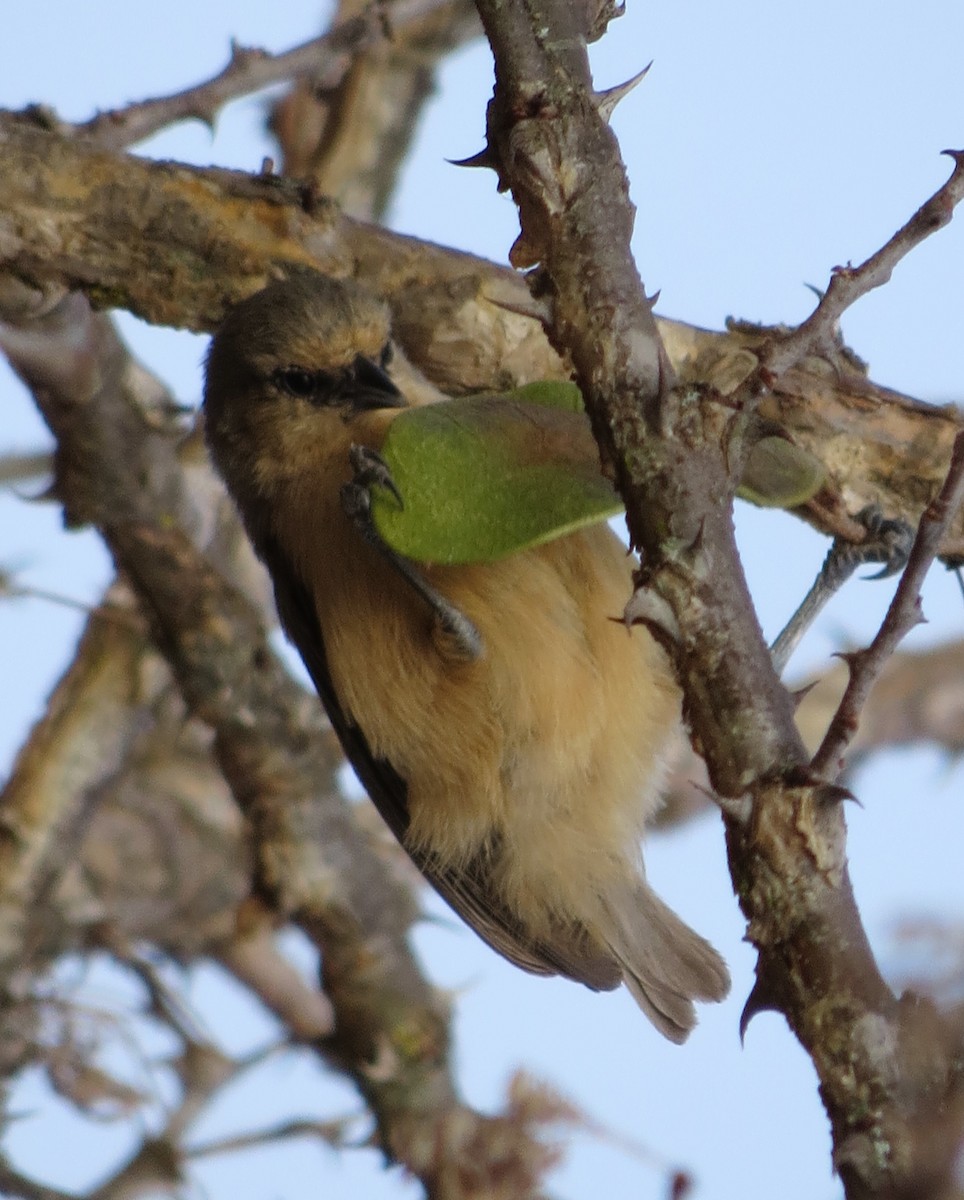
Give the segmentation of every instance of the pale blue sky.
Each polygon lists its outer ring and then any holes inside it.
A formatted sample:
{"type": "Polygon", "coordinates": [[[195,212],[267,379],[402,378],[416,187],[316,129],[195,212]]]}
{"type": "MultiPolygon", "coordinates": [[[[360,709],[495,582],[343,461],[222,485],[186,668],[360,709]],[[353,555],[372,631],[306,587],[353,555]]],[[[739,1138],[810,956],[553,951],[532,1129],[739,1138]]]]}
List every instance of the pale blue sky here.
{"type": "MultiPolygon", "coordinates": [[[[629,0],[629,12],[593,52],[599,87],[613,86],[653,59],[651,74],[615,117],[639,213],[635,247],[643,278],[667,315],[718,328],[728,314],[763,321],[795,321],[805,315],[833,265],[870,254],[947,176],[941,148],[964,145],[964,82],[959,61],[964,15],[960,0],[818,0],[792,9],[757,1],[629,0]]],[[[682,1050],[659,1039],[624,993],[599,997],[571,984],[530,978],[506,965],[433,903],[440,920],[417,933],[434,980],[458,992],[457,1060],[469,1099],[482,1106],[499,1104],[510,1073],[519,1066],[564,1090],[596,1120],[696,1174],[698,1200],[812,1200],[840,1195],[828,1165],[829,1140],[812,1070],[779,1017],[757,1018],[741,1050],[736,1027],[754,963],[728,880],[720,824],[711,817],[648,846],[649,871],[662,895],[727,955],[735,986],[728,1004],[703,1011],[699,1030],[682,1050]]],[[[316,32],[322,13],[317,4],[170,0],[161,7],[115,0],[39,0],[7,8],[0,51],[0,105],[48,102],[69,119],[193,83],[223,66],[230,38],[279,50],[316,32]]],[[[892,960],[891,922],[910,911],[960,916],[964,894],[959,857],[963,773],[925,751],[884,756],[857,781],[863,808],[850,810],[852,873],[872,938],[885,963],[892,960]]],[[[516,230],[515,212],[488,172],[455,170],[445,162],[479,150],[491,78],[488,51],[480,42],[447,63],[391,215],[396,229],[504,260],[516,230]]],[[[864,300],[844,321],[845,333],[879,381],[935,402],[959,401],[964,379],[964,219],[960,218],[901,265],[887,291],[864,300]]],[[[215,1198],[390,1197],[417,1193],[364,1150],[333,1156],[305,1145],[206,1163],[196,1176],[215,1198]]],[[[75,614],[35,600],[0,607],[0,654],[5,676],[0,762],[4,769],[69,653],[80,622],[75,614]]],[[[0,496],[0,567],[18,567],[37,585],[91,601],[107,576],[106,558],[93,534],[61,534],[57,509],[0,496]]],[[[81,1129],[32,1080],[21,1093],[25,1118],[10,1131],[8,1152],[55,1184],[82,1186],[106,1168],[124,1139],[111,1129],[81,1129]]],[[[823,559],[824,542],[785,517],[743,509],[739,520],[747,568],[765,627],[775,633],[823,559]]],[[[351,1090],[301,1060],[266,1066],[248,1089],[237,1088],[204,1123],[203,1137],[289,1113],[340,1114],[357,1106],[351,1090]]],[[[559,1196],[631,1195],[649,1200],[666,1195],[664,1175],[606,1142],[581,1135],[552,1185],[559,1196]]],[[[212,136],[196,123],[173,130],[143,149],[146,154],[257,169],[266,151],[258,99],[230,106],[212,136]]],[[[799,655],[798,666],[814,666],[844,641],[869,639],[892,586],[854,582],[830,609],[799,655]]],[[[138,352],[190,404],[199,397],[204,338],[145,328],[126,318],[123,325],[138,352]]],[[[267,1036],[270,1024],[246,1003],[230,1001],[214,970],[200,970],[192,994],[226,1046],[241,1048],[267,1036]]],[[[910,646],[959,635],[964,615],[956,585],[941,571],[928,582],[924,608],[932,624],[913,633],[910,646]]],[[[15,381],[0,373],[4,448],[31,448],[41,440],[40,424],[15,381]]],[[[104,971],[91,984],[101,997],[118,982],[104,971]]]]}

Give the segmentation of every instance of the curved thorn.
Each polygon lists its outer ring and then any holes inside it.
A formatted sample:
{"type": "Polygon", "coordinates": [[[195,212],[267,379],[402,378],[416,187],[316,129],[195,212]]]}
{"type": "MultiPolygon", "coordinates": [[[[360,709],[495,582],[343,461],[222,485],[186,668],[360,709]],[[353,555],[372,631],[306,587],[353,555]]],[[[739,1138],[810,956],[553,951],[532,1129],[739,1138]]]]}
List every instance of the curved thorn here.
{"type": "Polygon", "coordinates": [[[638,73],[622,84],[600,92],[594,93],[593,100],[597,110],[604,120],[608,123],[617,104],[629,94],[645,77],[652,66],[652,61],[638,73]]]}
{"type": "Polygon", "coordinates": [[[847,787],[837,784],[824,783],[816,790],[815,797],[819,803],[829,806],[846,802],[853,802],[859,807],[863,807],[862,803],[856,795],[847,787]]]}
{"type": "Polygon", "coordinates": [[[452,166],[468,168],[489,168],[495,170],[497,166],[496,161],[487,145],[485,148],[476,154],[460,160],[445,159],[452,166]]]}
{"type": "Polygon", "coordinates": [[[766,1011],[781,1012],[777,999],[771,987],[758,974],[742,1011],[739,1024],[739,1029],[741,1045],[745,1042],[745,1035],[751,1021],[758,1014],[766,1011]]]}

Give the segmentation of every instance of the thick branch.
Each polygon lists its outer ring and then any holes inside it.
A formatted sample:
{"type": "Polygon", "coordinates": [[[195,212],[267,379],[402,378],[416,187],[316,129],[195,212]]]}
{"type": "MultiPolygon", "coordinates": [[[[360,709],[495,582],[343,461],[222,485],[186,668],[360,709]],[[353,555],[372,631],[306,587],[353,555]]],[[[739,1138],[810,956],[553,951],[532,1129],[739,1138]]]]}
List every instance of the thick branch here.
{"type": "MultiPolygon", "coordinates": [[[[356,275],[393,302],[396,331],[409,355],[442,390],[485,390],[541,378],[565,377],[567,371],[530,312],[537,311],[521,278],[486,261],[353,222],[291,181],[159,163],[109,153],[62,138],[10,115],[0,119],[0,144],[7,169],[0,174],[0,264],[35,286],[50,280],[87,290],[97,302],[125,308],[152,322],[210,331],[221,320],[226,303],[256,289],[279,263],[308,262],[336,276],[356,275]]],[[[828,485],[804,515],[826,533],[859,539],[863,532],[849,515],[872,503],[913,523],[943,480],[960,417],[956,410],[934,408],[875,386],[850,364],[811,359],[775,382],[760,410],[827,465],[828,485]]],[[[723,335],[663,320],[657,324],[676,371],[689,383],[709,382],[728,395],[753,372],[769,331],[741,327],[723,335]]],[[[964,555],[964,516],[959,515],[941,552],[964,555]]],[[[596,329],[605,342],[605,320],[596,329]]]]}
{"type": "Polygon", "coordinates": [[[723,794],[737,795],[754,779],[804,761],[787,696],[774,678],[739,565],[726,496],[733,491],[724,451],[733,415],[722,405],[706,406],[695,388],[673,396],[659,335],[634,266],[629,246],[634,216],[616,143],[594,103],[584,46],[575,67],[569,5],[560,2],[504,4],[485,1],[479,8],[496,57],[497,90],[489,115],[490,149],[519,203],[524,242],[552,280],[552,333],[570,353],[605,456],[614,461],[633,540],[644,551],[653,586],[668,600],[681,631],[675,652],[693,719],[702,739],[714,784],[723,794]],[[755,692],[757,703],[750,711],[742,699],[755,692]]]}
{"type": "Polygon", "coordinates": [[[672,389],[632,262],[629,239],[633,218],[618,152],[591,95],[586,58],[575,53],[571,5],[562,0],[477,0],[496,60],[497,86],[489,117],[489,154],[519,205],[526,262],[541,262],[552,297],[553,337],[570,353],[605,457],[614,462],[632,537],[646,557],[642,582],[672,616],[662,629],[684,690],[686,710],[707,761],[711,780],[724,797],[749,793],[754,817],[748,826],[733,820],[728,825],[731,871],[759,953],[759,982],[748,1008],[779,1007],[814,1060],[834,1132],[837,1164],[853,1197],[896,1193],[921,1176],[908,1130],[949,1086],[947,1063],[915,1061],[897,1003],[883,983],[865,938],[848,881],[841,805],[810,776],[788,696],[776,680],[747,594],[730,524],[730,500],[743,449],[741,411],[720,396],[690,385],[672,389]]]}
{"type": "Polygon", "coordinates": [[[412,3],[369,6],[362,0],[339,0],[336,19],[342,25],[361,11],[366,18],[391,26],[391,35],[356,55],[336,86],[320,87],[316,79],[302,78],[271,109],[270,126],[283,151],[283,174],[311,181],[352,217],[376,221],[383,217],[403,162],[407,158],[420,114],[434,92],[436,70],[446,54],[464,41],[482,35],[472,0],[435,0],[420,18],[396,19],[404,13],[411,14],[412,3]]]}

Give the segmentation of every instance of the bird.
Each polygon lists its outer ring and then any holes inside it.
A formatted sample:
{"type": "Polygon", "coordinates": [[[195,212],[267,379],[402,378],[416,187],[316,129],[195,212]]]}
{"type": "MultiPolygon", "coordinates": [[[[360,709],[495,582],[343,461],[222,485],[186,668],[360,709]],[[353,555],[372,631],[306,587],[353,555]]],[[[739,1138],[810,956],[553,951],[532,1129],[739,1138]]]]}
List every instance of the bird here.
{"type": "Polygon", "coordinates": [[[429,883],[486,943],[525,972],[566,977],[599,992],[625,985],[651,1023],[674,1043],[684,1041],[696,1023],[694,1001],[722,1001],[730,977],[722,957],[665,904],[647,882],[640,848],[646,825],[660,805],[668,758],[680,730],[680,695],[667,656],[647,630],[618,620],[632,589],[633,557],[603,521],[492,561],[453,564],[412,562],[379,543],[364,502],[374,474],[388,488],[379,454],[394,420],[412,406],[391,375],[390,310],[370,290],[353,281],[301,268],[230,307],[210,345],[205,364],[204,421],[208,451],[273,582],[280,623],[306,666],[347,757],[382,817],[429,883]]]}

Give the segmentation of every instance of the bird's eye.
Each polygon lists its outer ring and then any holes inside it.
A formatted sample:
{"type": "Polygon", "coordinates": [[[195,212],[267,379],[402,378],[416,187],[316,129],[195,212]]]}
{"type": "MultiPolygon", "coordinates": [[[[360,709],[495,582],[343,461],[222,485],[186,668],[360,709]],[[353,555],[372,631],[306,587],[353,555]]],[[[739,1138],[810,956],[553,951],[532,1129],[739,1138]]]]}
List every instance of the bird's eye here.
{"type": "Polygon", "coordinates": [[[316,374],[303,368],[293,367],[285,367],[274,371],[271,377],[276,386],[290,395],[295,397],[308,399],[315,395],[319,386],[319,380],[316,374]]]}
{"type": "Polygon", "coordinates": [[[390,342],[385,344],[381,352],[379,359],[380,366],[384,369],[388,367],[392,360],[393,356],[393,347],[390,342]]]}

